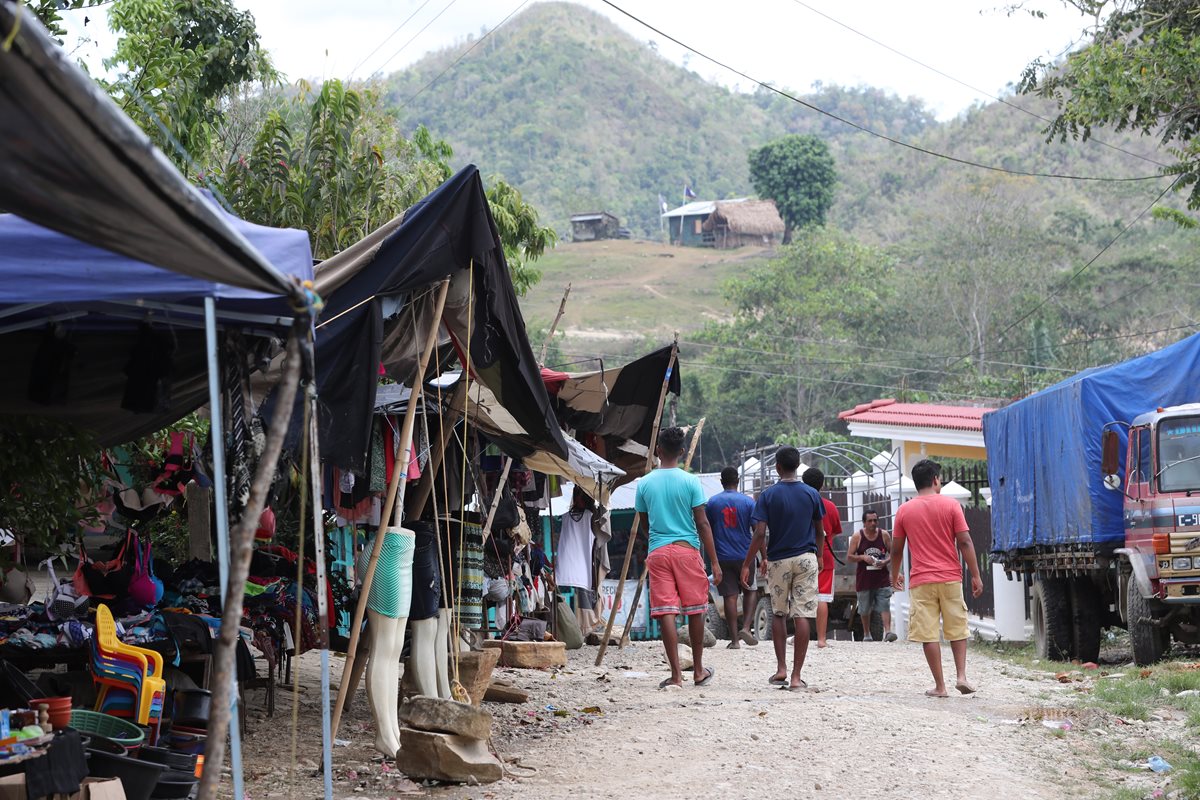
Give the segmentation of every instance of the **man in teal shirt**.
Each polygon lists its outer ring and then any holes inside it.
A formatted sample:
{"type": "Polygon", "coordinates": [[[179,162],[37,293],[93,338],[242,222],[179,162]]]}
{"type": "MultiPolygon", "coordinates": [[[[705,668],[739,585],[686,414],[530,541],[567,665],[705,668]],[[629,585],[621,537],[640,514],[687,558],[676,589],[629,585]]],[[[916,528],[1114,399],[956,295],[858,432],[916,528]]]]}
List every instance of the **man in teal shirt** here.
{"type": "Polygon", "coordinates": [[[660,683],[660,688],[682,685],[676,626],[676,615],[688,616],[690,641],[699,645],[693,647],[694,685],[703,686],[711,680],[715,670],[703,667],[702,658],[709,582],[700,551],[701,541],[713,568],[713,579],[719,583],[722,577],[710,526],[705,513],[706,499],[698,478],[680,469],[678,463],[684,451],[685,434],[681,428],[671,427],[660,432],[656,450],[660,467],[639,480],[635,496],[635,510],[645,524],[638,527],[649,531],[647,565],[650,586],[651,616],[658,619],[672,675],[660,683]]]}

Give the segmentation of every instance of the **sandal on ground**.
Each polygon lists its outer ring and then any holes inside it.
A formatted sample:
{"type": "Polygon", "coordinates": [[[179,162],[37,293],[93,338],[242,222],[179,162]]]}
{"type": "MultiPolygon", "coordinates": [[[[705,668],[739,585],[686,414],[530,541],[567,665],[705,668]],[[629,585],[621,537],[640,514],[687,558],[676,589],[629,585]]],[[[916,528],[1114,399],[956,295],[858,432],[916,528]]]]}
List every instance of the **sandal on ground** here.
{"type": "Polygon", "coordinates": [[[715,668],[709,667],[705,667],[705,677],[695,682],[695,686],[699,687],[707,685],[711,680],[715,674],[715,668]]]}
{"type": "Polygon", "coordinates": [[[948,697],[948,693],[939,693],[932,689],[924,691],[925,696],[933,698],[943,698],[943,699],[948,697]]]}
{"type": "Polygon", "coordinates": [[[726,647],[726,649],[740,649],[740,642],[736,640],[732,640],[726,647]]]}
{"type": "Polygon", "coordinates": [[[779,687],[782,691],[809,693],[817,691],[811,688],[805,681],[801,680],[800,685],[795,687],[793,687],[786,683],[779,687]]]}
{"type": "Polygon", "coordinates": [[[751,633],[745,630],[741,630],[738,634],[742,642],[751,647],[759,645],[759,640],[751,633]]]}
{"type": "Polygon", "coordinates": [[[770,686],[779,687],[786,687],[788,684],[788,678],[779,678],[772,676],[768,682],[770,686]]]}
{"type": "Polygon", "coordinates": [[[659,684],[658,688],[661,690],[665,690],[673,688],[677,689],[682,688],[680,684],[673,682],[671,678],[667,678],[662,680],[659,684]]]}
{"type": "Polygon", "coordinates": [[[957,681],[955,687],[957,691],[964,695],[975,693],[977,690],[975,686],[968,681],[957,681]]]}

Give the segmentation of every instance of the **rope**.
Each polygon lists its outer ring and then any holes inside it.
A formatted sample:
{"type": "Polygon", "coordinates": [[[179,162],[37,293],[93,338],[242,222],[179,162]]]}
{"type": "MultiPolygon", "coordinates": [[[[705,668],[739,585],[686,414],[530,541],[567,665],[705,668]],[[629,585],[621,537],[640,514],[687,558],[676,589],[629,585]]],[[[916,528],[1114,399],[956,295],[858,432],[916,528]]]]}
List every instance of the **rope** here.
{"type": "MultiPolygon", "coordinates": [[[[466,482],[468,457],[467,446],[469,439],[469,412],[470,358],[471,354],[474,292],[473,257],[469,267],[469,288],[467,302],[467,324],[462,377],[464,384],[464,403],[462,443],[463,459],[460,482],[460,511],[458,563],[463,565],[464,561],[466,518],[466,482]]],[[[462,700],[458,693],[466,694],[461,683],[459,650],[458,643],[462,635],[461,612],[461,593],[462,587],[460,582],[455,604],[451,611],[454,647],[452,653],[454,685],[452,693],[456,699],[462,700]]]]}

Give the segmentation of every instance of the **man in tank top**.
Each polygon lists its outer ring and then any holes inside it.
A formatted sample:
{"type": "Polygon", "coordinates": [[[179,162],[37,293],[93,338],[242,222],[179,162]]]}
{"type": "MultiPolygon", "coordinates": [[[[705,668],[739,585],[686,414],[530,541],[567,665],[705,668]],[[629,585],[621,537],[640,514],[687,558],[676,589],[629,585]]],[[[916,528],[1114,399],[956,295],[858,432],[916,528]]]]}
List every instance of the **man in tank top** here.
{"type": "Polygon", "coordinates": [[[863,528],[853,535],[848,545],[847,560],[857,564],[856,585],[858,612],[861,618],[864,634],[864,641],[873,641],[870,620],[873,610],[881,615],[885,641],[892,642],[898,638],[892,631],[890,607],[892,592],[889,568],[891,549],[891,538],[887,531],[878,526],[879,517],[877,511],[866,509],[862,516],[863,528]]]}

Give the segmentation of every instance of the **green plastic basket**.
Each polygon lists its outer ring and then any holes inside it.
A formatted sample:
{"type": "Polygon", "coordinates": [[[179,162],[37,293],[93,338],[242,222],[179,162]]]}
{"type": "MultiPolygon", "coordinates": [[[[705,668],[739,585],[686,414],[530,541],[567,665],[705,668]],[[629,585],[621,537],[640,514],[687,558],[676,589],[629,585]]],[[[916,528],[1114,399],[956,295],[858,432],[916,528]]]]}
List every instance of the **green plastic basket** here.
{"type": "Polygon", "coordinates": [[[81,732],[96,734],[107,738],[127,748],[138,746],[143,743],[145,734],[137,725],[119,718],[103,713],[74,708],[71,712],[71,727],[81,732]]]}

